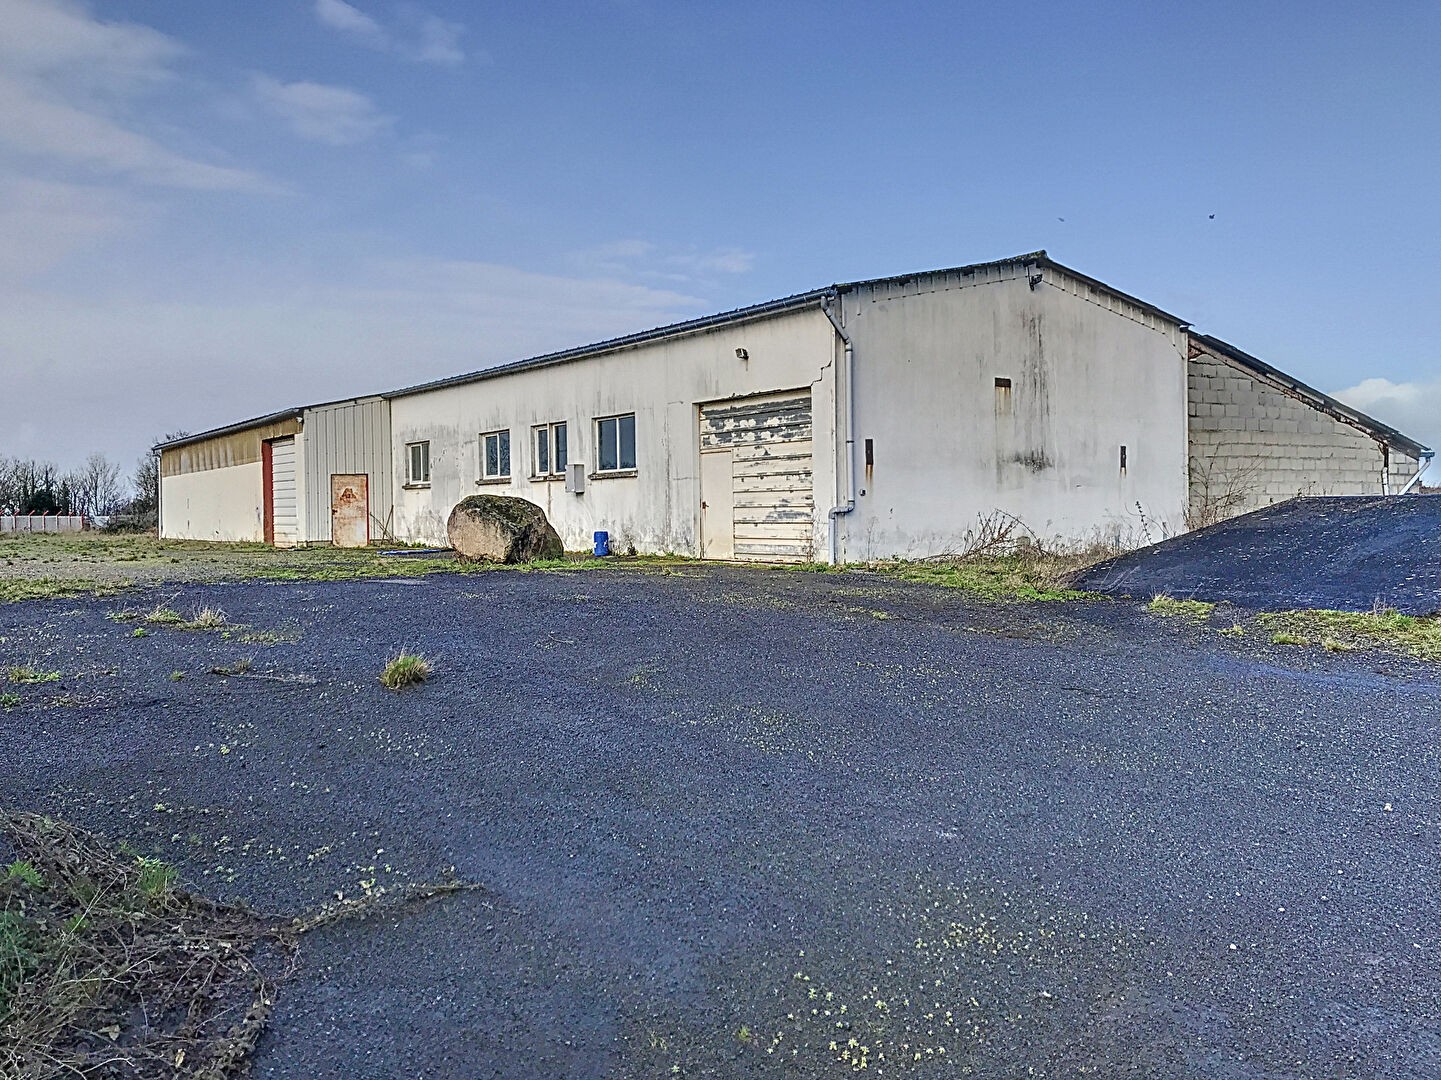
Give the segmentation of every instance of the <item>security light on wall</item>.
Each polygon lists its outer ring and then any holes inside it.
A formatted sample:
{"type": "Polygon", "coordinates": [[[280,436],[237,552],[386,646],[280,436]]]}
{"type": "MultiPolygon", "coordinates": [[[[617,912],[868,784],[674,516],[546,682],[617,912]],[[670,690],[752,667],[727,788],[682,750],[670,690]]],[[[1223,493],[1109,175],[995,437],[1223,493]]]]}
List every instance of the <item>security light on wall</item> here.
{"type": "Polygon", "coordinates": [[[749,352],[744,348],[735,348],[735,354],[737,358],[743,361],[749,361],[749,352]]]}

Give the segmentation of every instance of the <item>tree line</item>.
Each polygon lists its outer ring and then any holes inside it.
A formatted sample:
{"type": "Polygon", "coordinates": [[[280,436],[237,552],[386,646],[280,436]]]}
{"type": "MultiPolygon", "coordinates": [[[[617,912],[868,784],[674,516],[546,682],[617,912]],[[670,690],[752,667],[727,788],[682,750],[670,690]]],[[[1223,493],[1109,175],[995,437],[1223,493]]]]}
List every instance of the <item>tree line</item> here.
{"type": "MultiPolygon", "coordinates": [[[[148,452],[139,457],[132,473],[125,475],[122,466],[100,453],[92,453],[80,467],[65,472],[50,462],[0,455],[0,514],[50,514],[96,516],[121,515],[144,527],[154,525],[157,516],[159,489],[159,465],[157,456],[148,452]]],[[[182,437],[184,432],[169,433],[159,441],[182,437]]]]}

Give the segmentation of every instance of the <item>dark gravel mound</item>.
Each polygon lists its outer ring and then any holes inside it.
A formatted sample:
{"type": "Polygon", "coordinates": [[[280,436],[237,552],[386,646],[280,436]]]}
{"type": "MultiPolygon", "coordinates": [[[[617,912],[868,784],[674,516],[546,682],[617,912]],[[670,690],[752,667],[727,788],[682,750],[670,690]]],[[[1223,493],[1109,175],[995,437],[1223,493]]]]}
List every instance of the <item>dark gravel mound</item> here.
{"type": "Polygon", "coordinates": [[[1441,496],[1296,498],[1120,557],[1090,568],[1078,580],[1076,587],[1116,595],[1144,596],[1158,593],[1234,603],[1254,610],[1305,607],[1368,611],[1377,600],[1410,614],[1427,614],[1441,609],[1441,496]]]}

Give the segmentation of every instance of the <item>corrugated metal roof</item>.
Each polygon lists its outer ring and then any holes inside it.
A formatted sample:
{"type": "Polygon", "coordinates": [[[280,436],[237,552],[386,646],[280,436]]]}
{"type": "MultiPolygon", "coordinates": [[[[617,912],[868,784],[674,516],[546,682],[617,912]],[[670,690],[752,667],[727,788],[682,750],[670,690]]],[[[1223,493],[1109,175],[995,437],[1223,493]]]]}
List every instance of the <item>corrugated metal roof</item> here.
{"type": "Polygon", "coordinates": [[[1192,332],[1191,337],[1208,349],[1284,386],[1292,391],[1312,399],[1313,406],[1365,430],[1375,438],[1417,456],[1431,449],[1399,431],[1353,408],[1222,340],[1211,336],[1192,332]]]}
{"type": "Polygon", "coordinates": [[[290,419],[303,419],[304,406],[283,410],[248,420],[238,422],[156,444],[152,447],[152,451],[159,451],[163,449],[172,449],[208,439],[235,433],[290,419]]]}
{"type": "Polygon", "coordinates": [[[287,419],[303,419],[303,414],[309,410],[344,404],[357,403],[384,399],[386,395],[372,394],[338,399],[301,406],[199,432],[156,444],[150,448],[154,451],[174,448],[209,439],[239,432],[287,419]]]}
{"type": "MultiPolygon", "coordinates": [[[[752,305],[560,351],[540,355],[366,397],[397,398],[463,385],[527,370],[581,360],[656,341],[685,336],[722,326],[733,325],[781,314],[819,303],[824,297],[875,286],[904,283],[935,275],[972,273],[1001,266],[1032,265],[1054,269],[1190,331],[1191,323],[1158,307],[1051,259],[1045,249],[1001,259],[914,273],[843,282],[752,305]]],[[[1341,415],[1394,445],[1416,453],[1428,449],[1405,435],[1353,409],[1220,340],[1192,333],[1193,337],[1316,400],[1320,406],[1341,415]]],[[[352,400],[366,400],[362,397],[300,407],[217,428],[158,445],[155,449],[170,448],[304,414],[305,410],[352,400]]]]}

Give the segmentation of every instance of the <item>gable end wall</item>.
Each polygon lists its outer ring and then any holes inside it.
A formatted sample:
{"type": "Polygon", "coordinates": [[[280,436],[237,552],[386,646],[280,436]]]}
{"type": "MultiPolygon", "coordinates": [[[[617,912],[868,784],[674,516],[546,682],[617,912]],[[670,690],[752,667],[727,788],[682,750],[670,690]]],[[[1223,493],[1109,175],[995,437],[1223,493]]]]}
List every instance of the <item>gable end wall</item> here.
{"type": "MultiPolygon", "coordinates": [[[[1361,495],[1382,493],[1382,443],[1370,434],[1319,409],[1292,391],[1193,342],[1188,367],[1188,415],[1191,524],[1196,527],[1301,495],[1361,495]]],[[[1390,491],[1398,491],[1417,471],[1418,461],[1393,447],[1390,451],[1390,491]]]]}

